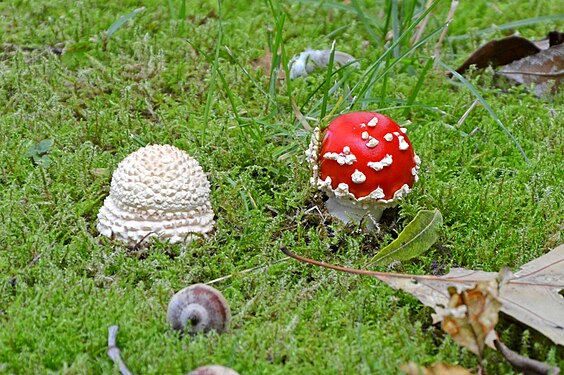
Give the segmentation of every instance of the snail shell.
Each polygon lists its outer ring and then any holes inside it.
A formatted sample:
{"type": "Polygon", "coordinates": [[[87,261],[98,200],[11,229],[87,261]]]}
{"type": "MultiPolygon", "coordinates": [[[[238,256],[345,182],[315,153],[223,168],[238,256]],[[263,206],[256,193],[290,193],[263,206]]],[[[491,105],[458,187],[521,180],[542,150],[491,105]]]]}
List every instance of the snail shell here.
{"type": "Polygon", "coordinates": [[[196,284],[181,290],[173,296],[168,305],[167,318],[171,325],[172,329],[193,334],[201,332],[205,333],[214,330],[220,333],[227,330],[231,316],[229,305],[227,301],[219,291],[214,288],[204,284],[196,284]]]}
{"type": "Polygon", "coordinates": [[[230,368],[225,367],[220,365],[208,365],[206,366],[200,367],[187,374],[190,375],[239,375],[239,373],[230,368]]]}

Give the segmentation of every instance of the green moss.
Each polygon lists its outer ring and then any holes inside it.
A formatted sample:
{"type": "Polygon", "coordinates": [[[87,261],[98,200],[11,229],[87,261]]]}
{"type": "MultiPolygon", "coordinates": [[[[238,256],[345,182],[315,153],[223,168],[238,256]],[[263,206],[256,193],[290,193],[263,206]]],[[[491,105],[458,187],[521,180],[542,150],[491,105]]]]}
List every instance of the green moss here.
{"type": "MultiPolygon", "coordinates": [[[[476,98],[464,87],[447,80],[439,67],[429,71],[412,107],[404,108],[436,43],[436,36],[374,83],[362,75],[390,46],[384,40],[389,9],[384,2],[359,2],[356,10],[339,2],[298,1],[277,3],[255,2],[189,2],[184,19],[179,19],[180,3],[156,1],[22,1],[0,2],[0,30],[4,43],[38,48],[33,51],[4,49],[0,51],[0,223],[0,373],[116,373],[107,354],[107,327],[119,324],[118,344],[130,369],[139,374],[184,373],[206,363],[221,363],[244,373],[284,374],[393,373],[406,361],[428,364],[441,361],[475,367],[476,359],[431,325],[430,312],[415,300],[372,279],[338,273],[287,261],[250,273],[237,275],[216,285],[229,300],[234,316],[229,334],[180,338],[169,331],[165,319],[166,306],[174,291],[196,282],[205,282],[281,258],[280,242],[307,256],[358,268],[389,242],[420,209],[441,209],[445,223],[438,248],[401,267],[404,272],[431,273],[434,261],[442,267],[453,265],[494,271],[505,265],[516,268],[562,243],[562,156],[561,95],[541,101],[522,88],[502,88],[486,73],[470,79],[522,147],[532,163],[527,165],[515,145],[479,104],[459,127],[457,123],[476,98]],[[386,212],[387,232],[377,236],[325,219],[313,208],[321,202],[309,188],[309,170],[302,157],[310,137],[293,115],[291,100],[310,118],[319,115],[326,75],[321,71],[269,90],[267,75],[252,66],[279,33],[288,58],[307,48],[328,49],[335,38],[337,48],[360,59],[361,69],[336,72],[327,104],[329,111],[341,100],[350,105],[349,90],[367,84],[366,92],[353,107],[380,110],[401,122],[411,121],[408,134],[423,162],[420,182],[399,209],[386,212]],[[210,179],[218,227],[212,238],[185,246],[156,243],[136,252],[97,236],[96,214],[108,192],[111,173],[125,156],[140,147],[132,136],[144,143],[171,143],[197,157],[210,179]],[[54,138],[49,167],[35,166],[25,155],[30,146],[46,138],[54,138]],[[144,5],[146,9],[107,39],[104,33],[115,20],[144,5]],[[66,48],[63,57],[44,50],[53,46],[66,48]],[[212,65],[219,69],[211,92],[212,65]],[[220,25],[223,37],[215,59],[220,25]]],[[[446,40],[440,53],[444,62],[454,67],[482,43],[503,33],[473,34],[478,30],[522,19],[557,14],[557,2],[537,1],[531,6],[510,0],[500,5],[481,1],[461,3],[448,35],[472,34],[467,40],[446,40]]],[[[523,327],[504,321],[499,330],[508,344],[533,358],[564,366],[562,350],[523,327]]],[[[432,11],[427,33],[444,24],[450,3],[443,1],[432,11]]],[[[556,27],[555,21],[519,28],[520,33],[537,39],[556,27]]],[[[510,373],[510,369],[491,350],[487,356],[488,373],[510,373]]],[[[397,17],[402,31],[410,24],[409,2],[401,2],[397,17]]],[[[400,53],[408,50],[408,42],[401,42],[400,53]]]]}

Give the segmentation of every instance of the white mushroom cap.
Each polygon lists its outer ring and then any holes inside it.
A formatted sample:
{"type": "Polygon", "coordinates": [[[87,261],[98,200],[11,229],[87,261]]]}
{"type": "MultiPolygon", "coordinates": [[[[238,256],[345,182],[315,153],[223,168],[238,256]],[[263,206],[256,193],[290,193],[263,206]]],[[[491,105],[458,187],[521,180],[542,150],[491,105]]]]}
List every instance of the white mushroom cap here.
{"type": "Polygon", "coordinates": [[[155,236],[173,243],[190,240],[198,234],[205,234],[213,230],[214,216],[209,199],[210,188],[207,178],[198,162],[183,151],[171,145],[149,145],[138,150],[128,156],[120,163],[113,175],[109,194],[99,212],[97,228],[102,235],[126,242],[128,246],[137,246],[147,237],[155,236]]]}

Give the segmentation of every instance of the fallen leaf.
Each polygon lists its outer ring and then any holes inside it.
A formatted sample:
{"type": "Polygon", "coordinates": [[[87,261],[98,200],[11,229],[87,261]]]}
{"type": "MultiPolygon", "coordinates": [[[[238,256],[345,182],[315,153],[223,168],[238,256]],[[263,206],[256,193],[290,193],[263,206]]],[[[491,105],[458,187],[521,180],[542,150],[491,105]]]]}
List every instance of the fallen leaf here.
{"type": "Polygon", "coordinates": [[[367,267],[375,263],[385,265],[397,260],[406,260],[411,259],[420,255],[431,247],[438,237],[438,231],[442,224],[442,216],[439,210],[429,211],[431,210],[421,210],[416,216],[404,229],[395,240],[380,251],[373,257],[367,267]]]}
{"type": "Polygon", "coordinates": [[[501,305],[497,297],[498,293],[498,286],[495,280],[478,282],[474,288],[465,290],[458,293],[455,287],[449,287],[448,291],[450,295],[450,299],[447,307],[444,311],[442,317],[442,329],[447,333],[460,345],[465,347],[474,353],[481,359],[486,342],[486,338],[492,333],[498,321],[498,315],[501,305]]]}
{"type": "Polygon", "coordinates": [[[528,86],[534,84],[534,92],[536,96],[541,97],[546,95],[553,90],[557,90],[561,83],[564,77],[564,44],[553,46],[534,55],[526,57],[503,67],[497,73],[517,82],[528,86]]]}
{"type": "Polygon", "coordinates": [[[505,65],[528,56],[533,55],[539,52],[540,48],[532,42],[522,37],[513,35],[499,40],[494,40],[487,43],[479,48],[466,60],[455,71],[462,75],[471,65],[475,65],[477,69],[481,69],[491,65],[496,66],[505,65]]]}
{"type": "MultiPolygon", "coordinates": [[[[548,253],[522,266],[519,272],[505,276],[499,292],[499,300],[502,304],[501,311],[511,316],[517,320],[535,329],[559,345],[564,345],[564,298],[559,292],[564,289],[564,245],[560,245],[548,253]]],[[[372,276],[377,278],[395,289],[402,290],[414,296],[424,304],[434,309],[436,313],[434,317],[436,321],[441,321],[441,317],[450,300],[449,287],[456,287],[459,292],[463,290],[473,288],[479,281],[496,280],[500,273],[470,270],[455,267],[448,275],[440,276],[400,274],[345,268],[305,258],[292,253],[282,245],[282,251],[287,255],[295,259],[315,265],[350,273],[372,276]]]]}
{"type": "MultiPolygon", "coordinates": [[[[270,75],[272,68],[272,63],[273,55],[269,48],[267,48],[262,56],[252,61],[251,64],[255,69],[262,69],[266,75],[270,75]]],[[[278,71],[277,80],[283,80],[287,77],[285,71],[281,66],[278,71]]]]}
{"type": "Polygon", "coordinates": [[[419,365],[413,362],[400,366],[400,370],[404,372],[408,375],[472,375],[472,373],[463,367],[446,364],[438,363],[426,368],[419,365]]]}

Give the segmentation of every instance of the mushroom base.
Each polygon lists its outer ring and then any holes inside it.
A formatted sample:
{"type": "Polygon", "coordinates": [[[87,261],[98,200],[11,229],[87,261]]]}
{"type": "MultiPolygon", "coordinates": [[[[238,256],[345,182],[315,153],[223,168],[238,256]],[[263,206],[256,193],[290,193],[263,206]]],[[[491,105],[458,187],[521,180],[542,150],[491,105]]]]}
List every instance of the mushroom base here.
{"type": "Polygon", "coordinates": [[[386,208],[390,207],[394,204],[380,205],[375,205],[365,204],[340,197],[330,196],[328,200],[325,203],[326,207],[331,215],[345,223],[353,222],[358,224],[363,223],[367,230],[376,230],[377,224],[381,217],[383,212],[386,208]]]}

